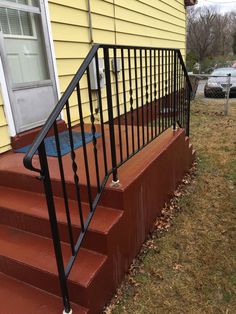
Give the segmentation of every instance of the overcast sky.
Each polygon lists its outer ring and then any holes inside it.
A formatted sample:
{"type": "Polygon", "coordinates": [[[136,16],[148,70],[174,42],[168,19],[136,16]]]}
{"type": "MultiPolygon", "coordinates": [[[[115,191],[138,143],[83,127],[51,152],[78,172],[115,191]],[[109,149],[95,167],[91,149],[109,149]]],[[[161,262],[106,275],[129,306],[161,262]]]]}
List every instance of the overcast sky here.
{"type": "Polygon", "coordinates": [[[197,7],[202,6],[209,6],[207,7],[213,6],[213,7],[218,9],[219,11],[223,13],[232,11],[236,11],[236,0],[198,0],[198,4],[197,7]]]}

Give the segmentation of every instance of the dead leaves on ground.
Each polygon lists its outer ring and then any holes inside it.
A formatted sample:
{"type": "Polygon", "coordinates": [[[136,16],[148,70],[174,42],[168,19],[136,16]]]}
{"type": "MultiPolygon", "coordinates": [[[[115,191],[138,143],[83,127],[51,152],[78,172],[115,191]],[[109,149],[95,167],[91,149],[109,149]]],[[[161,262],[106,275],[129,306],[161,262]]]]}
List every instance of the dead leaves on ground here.
{"type": "MultiPolygon", "coordinates": [[[[138,298],[139,290],[140,283],[136,280],[135,281],[135,276],[137,273],[149,276],[155,277],[159,281],[165,280],[162,274],[154,272],[151,268],[147,273],[144,269],[143,261],[148,252],[153,251],[158,254],[160,251],[156,243],[155,239],[162,233],[167,231],[171,227],[173,218],[181,209],[179,205],[179,198],[183,196],[186,192],[186,186],[193,182],[194,177],[196,172],[196,162],[190,171],[184,178],[178,188],[174,193],[174,195],[170,202],[165,204],[165,205],[161,211],[161,214],[156,221],[154,225],[154,229],[147,240],[143,245],[140,253],[131,265],[125,281],[124,282],[125,288],[128,294],[132,294],[132,297],[134,300],[138,298]]],[[[103,313],[106,314],[111,314],[114,308],[121,302],[122,296],[122,292],[124,287],[120,287],[117,291],[110,305],[106,307],[103,313]]],[[[174,270],[179,271],[184,267],[180,264],[175,264],[173,267],[174,270]]],[[[125,311],[125,307],[123,307],[124,312],[125,311]]]]}

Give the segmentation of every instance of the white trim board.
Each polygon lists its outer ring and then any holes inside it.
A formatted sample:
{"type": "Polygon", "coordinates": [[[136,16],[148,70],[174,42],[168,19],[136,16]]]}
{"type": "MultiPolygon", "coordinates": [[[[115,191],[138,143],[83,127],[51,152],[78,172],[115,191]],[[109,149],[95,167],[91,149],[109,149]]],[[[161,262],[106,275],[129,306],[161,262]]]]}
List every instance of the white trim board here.
{"type": "MultiPolygon", "coordinates": [[[[47,27],[48,31],[49,41],[52,57],[53,67],[55,78],[58,100],[61,98],[61,93],[60,89],[59,78],[57,68],[56,59],[56,55],[55,51],[53,38],[51,25],[51,21],[50,17],[48,0],[45,0],[44,2],[44,6],[46,15],[47,27]]],[[[63,119],[64,118],[63,111],[61,113],[61,119],[63,119]]]]}
{"type": "Polygon", "coordinates": [[[6,81],[5,77],[2,63],[2,59],[0,59],[0,78],[1,90],[3,101],[4,110],[6,115],[7,125],[8,123],[9,136],[13,137],[16,136],[16,132],[15,125],[13,117],[11,105],[7,87],[6,81]]]}
{"type": "Polygon", "coordinates": [[[48,0],[45,0],[44,3],[45,10],[46,16],[47,25],[49,40],[52,57],[54,72],[56,84],[57,92],[58,96],[58,100],[61,97],[59,81],[57,67],[56,60],[56,56],[55,51],[53,38],[52,34],[51,23],[50,17],[48,0]]]}

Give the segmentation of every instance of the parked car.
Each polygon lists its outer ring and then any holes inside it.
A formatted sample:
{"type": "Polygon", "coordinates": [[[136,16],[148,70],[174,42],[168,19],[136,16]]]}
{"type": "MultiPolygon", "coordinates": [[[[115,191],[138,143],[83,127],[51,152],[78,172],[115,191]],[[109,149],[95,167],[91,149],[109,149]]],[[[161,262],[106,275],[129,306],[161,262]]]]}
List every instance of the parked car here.
{"type": "Polygon", "coordinates": [[[229,82],[229,78],[228,75],[231,74],[230,83],[230,87],[229,85],[230,91],[230,97],[236,97],[236,69],[232,67],[228,67],[230,68],[219,68],[215,69],[209,77],[204,89],[204,93],[205,97],[217,98],[218,97],[225,97],[226,95],[227,90],[229,82]]]}

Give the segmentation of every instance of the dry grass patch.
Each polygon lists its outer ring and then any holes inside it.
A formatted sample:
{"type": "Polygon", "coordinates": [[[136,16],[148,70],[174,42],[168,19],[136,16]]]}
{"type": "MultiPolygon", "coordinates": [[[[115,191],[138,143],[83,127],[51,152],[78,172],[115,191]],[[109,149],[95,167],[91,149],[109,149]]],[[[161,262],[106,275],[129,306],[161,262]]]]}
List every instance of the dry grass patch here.
{"type": "Polygon", "coordinates": [[[141,253],[132,266],[129,274],[105,313],[170,313],[179,314],[210,313],[215,314],[219,313],[232,314],[236,313],[236,181],[236,100],[231,100],[231,115],[227,117],[222,115],[223,109],[222,101],[196,99],[192,104],[191,141],[197,151],[197,166],[191,175],[187,177],[183,185],[168,208],[163,209],[163,214],[161,220],[157,221],[156,230],[144,246],[141,253]]]}

